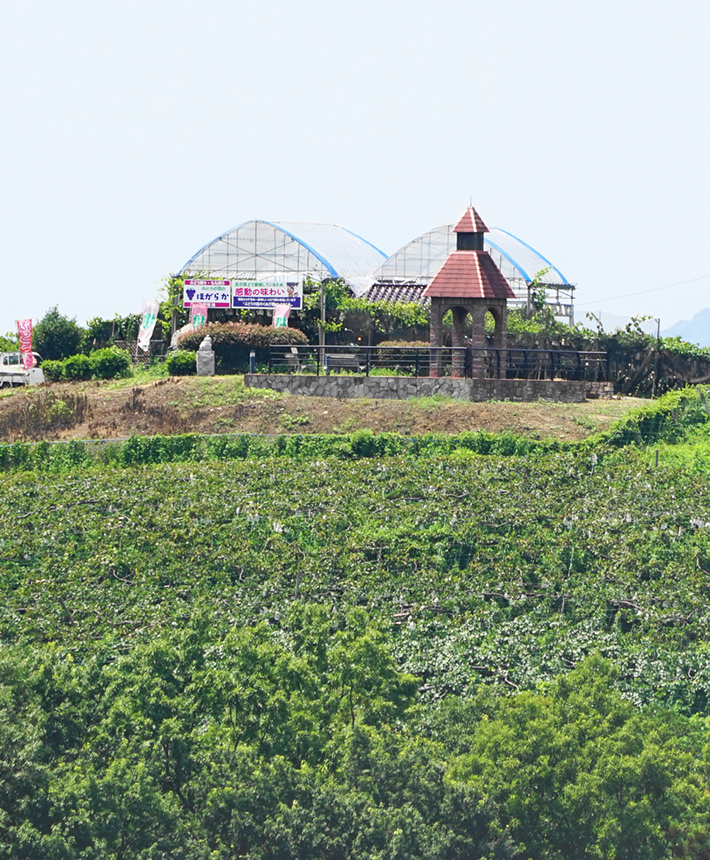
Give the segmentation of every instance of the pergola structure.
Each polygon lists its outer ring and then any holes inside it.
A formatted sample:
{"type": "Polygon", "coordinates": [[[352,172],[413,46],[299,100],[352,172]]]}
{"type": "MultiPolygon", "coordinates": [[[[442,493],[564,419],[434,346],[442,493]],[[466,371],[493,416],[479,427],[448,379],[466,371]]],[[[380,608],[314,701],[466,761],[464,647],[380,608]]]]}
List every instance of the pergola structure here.
{"type": "Polygon", "coordinates": [[[495,322],[493,346],[504,351],[506,344],[507,301],[516,297],[510,286],[484,247],[484,234],[489,230],[473,207],[469,206],[454,228],[456,236],[456,250],[451,253],[423,293],[431,302],[430,331],[430,345],[432,350],[430,375],[437,377],[443,374],[443,317],[451,309],[453,318],[453,345],[452,377],[463,377],[465,367],[465,355],[466,321],[470,313],[472,321],[470,332],[473,349],[472,376],[477,379],[483,375],[483,353],[475,351],[486,347],[485,321],[486,313],[490,312],[495,322]]]}

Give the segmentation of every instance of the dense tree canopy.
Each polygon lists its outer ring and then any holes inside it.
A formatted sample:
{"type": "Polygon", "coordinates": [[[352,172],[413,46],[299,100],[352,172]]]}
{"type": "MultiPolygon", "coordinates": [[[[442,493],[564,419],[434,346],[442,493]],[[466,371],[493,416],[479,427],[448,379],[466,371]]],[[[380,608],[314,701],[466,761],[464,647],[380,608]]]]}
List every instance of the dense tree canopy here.
{"type": "Polygon", "coordinates": [[[44,317],[35,325],[33,332],[33,349],[39,353],[44,359],[61,360],[77,353],[84,337],[84,331],[77,323],[75,318],[71,319],[59,312],[57,305],[48,310],[44,317]]]}

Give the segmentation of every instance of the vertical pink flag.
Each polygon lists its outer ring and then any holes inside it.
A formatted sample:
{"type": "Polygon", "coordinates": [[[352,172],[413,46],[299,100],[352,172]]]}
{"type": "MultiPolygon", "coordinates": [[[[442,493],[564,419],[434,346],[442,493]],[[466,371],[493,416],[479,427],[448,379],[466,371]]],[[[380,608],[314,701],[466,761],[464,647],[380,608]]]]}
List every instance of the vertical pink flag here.
{"type": "Polygon", "coordinates": [[[291,306],[286,304],[274,305],[273,312],[273,327],[288,327],[288,322],[291,306]]]}
{"type": "Polygon", "coordinates": [[[33,368],[36,364],[36,360],[32,352],[32,319],[26,319],[24,320],[17,320],[17,324],[21,354],[24,368],[29,369],[33,368]]]}
{"type": "Polygon", "coordinates": [[[207,304],[193,303],[190,308],[190,322],[196,327],[206,324],[207,320],[207,304]]]}

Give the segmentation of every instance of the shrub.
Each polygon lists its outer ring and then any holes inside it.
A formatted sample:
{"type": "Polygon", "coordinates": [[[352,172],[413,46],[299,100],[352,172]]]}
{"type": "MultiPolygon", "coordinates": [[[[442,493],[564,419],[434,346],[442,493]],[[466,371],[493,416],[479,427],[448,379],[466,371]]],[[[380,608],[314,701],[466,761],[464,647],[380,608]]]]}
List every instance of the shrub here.
{"type": "Polygon", "coordinates": [[[209,324],[200,327],[182,337],[178,343],[182,350],[196,350],[206,335],[210,335],[217,362],[218,370],[222,372],[243,372],[248,369],[249,355],[250,351],[256,351],[257,362],[264,363],[268,362],[268,351],[271,344],[304,346],[308,344],[307,338],[301,331],[291,328],[277,328],[241,322],[209,324]]]}
{"type": "Polygon", "coordinates": [[[99,379],[109,379],[123,377],[127,377],[131,375],[131,364],[130,357],[128,353],[115,347],[109,347],[104,349],[98,350],[91,354],[90,358],[93,377],[99,379]]]}
{"type": "Polygon", "coordinates": [[[46,313],[44,317],[34,328],[32,341],[34,350],[40,353],[45,359],[56,360],[61,360],[77,353],[84,336],[84,330],[76,323],[76,319],[71,319],[59,313],[58,306],[54,306],[46,313]]]}
{"type": "Polygon", "coordinates": [[[169,354],[166,359],[165,365],[169,375],[176,376],[194,375],[196,371],[196,355],[195,351],[179,350],[169,354]]]}
{"type": "Polygon", "coordinates": [[[308,345],[308,340],[305,334],[301,331],[297,329],[288,327],[279,327],[277,328],[263,327],[267,329],[269,345],[308,345]]]}
{"type": "Polygon", "coordinates": [[[430,348],[430,342],[420,341],[385,340],[378,343],[378,347],[400,347],[405,351],[417,348],[430,348]]]}
{"type": "Polygon", "coordinates": [[[429,348],[430,344],[423,341],[407,341],[391,340],[379,342],[378,347],[377,358],[389,372],[394,372],[398,369],[412,371],[418,364],[422,370],[428,363],[428,354],[418,351],[425,348],[429,348]]]}
{"type": "Polygon", "coordinates": [[[96,351],[89,356],[78,354],[63,360],[44,360],[41,366],[46,378],[50,382],[55,382],[67,380],[98,379],[111,379],[119,377],[126,377],[131,375],[131,363],[128,353],[115,347],[112,347],[96,351]]]}
{"type": "Polygon", "coordinates": [[[58,382],[64,380],[64,361],[47,359],[42,362],[41,367],[47,381],[52,382],[58,382]]]}
{"type": "Polygon", "coordinates": [[[91,360],[88,356],[81,354],[76,354],[64,360],[62,378],[69,380],[86,380],[91,378],[93,369],[91,360]]]}

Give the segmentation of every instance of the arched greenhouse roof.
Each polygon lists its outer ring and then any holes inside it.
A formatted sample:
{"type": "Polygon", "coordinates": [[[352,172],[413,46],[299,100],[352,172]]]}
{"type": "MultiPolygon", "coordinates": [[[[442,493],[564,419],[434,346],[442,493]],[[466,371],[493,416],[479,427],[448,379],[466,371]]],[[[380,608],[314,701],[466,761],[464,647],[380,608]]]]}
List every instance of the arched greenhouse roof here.
{"type": "MultiPolygon", "coordinates": [[[[442,225],[423,234],[405,245],[387,259],[375,272],[375,281],[381,283],[396,283],[427,284],[439,270],[447,258],[456,248],[456,235],[453,231],[453,225],[442,225]]],[[[525,288],[540,271],[547,270],[542,280],[546,285],[570,289],[574,287],[555,266],[541,254],[526,243],[501,228],[493,228],[484,236],[484,246],[515,291],[525,288]]]]}
{"type": "Polygon", "coordinates": [[[216,278],[247,279],[261,279],[268,276],[289,274],[298,277],[307,276],[319,281],[329,278],[342,278],[358,296],[365,294],[373,282],[373,273],[386,260],[386,255],[365,239],[336,224],[253,220],[232,229],[207,244],[190,259],[180,271],[182,275],[209,275],[216,278]]]}

